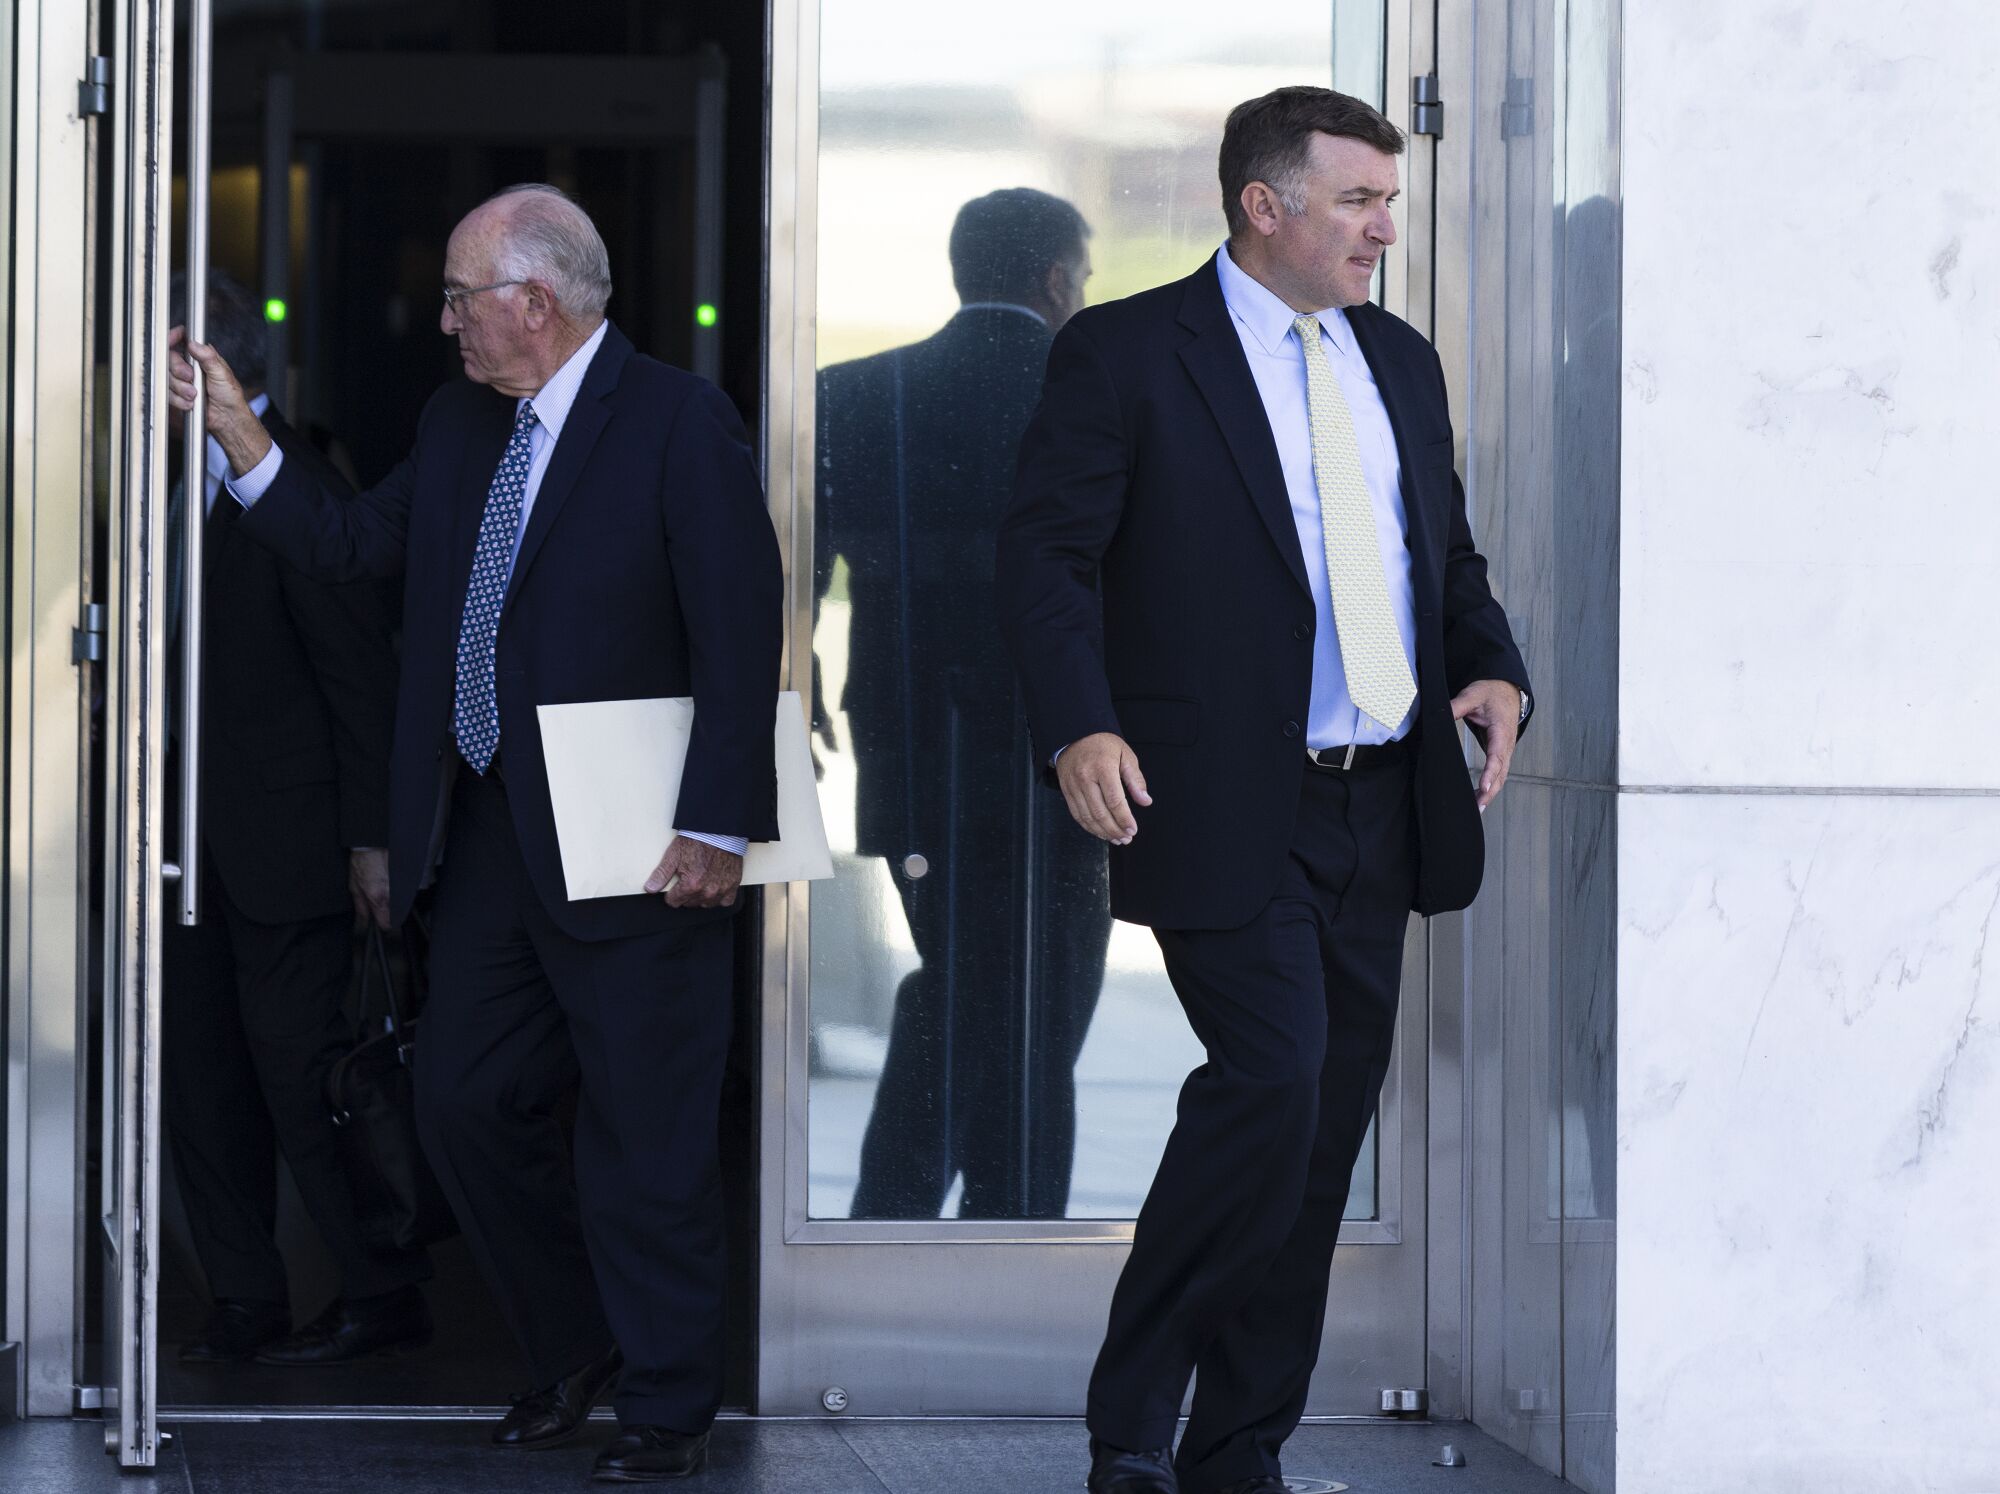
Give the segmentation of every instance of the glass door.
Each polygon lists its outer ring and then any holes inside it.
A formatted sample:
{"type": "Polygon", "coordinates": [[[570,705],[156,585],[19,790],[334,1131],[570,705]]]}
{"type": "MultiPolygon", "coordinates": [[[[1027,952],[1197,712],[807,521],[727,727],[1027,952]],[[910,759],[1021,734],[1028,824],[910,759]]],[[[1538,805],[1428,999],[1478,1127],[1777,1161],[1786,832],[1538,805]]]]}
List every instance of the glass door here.
{"type": "MultiPolygon", "coordinates": [[[[114,15],[111,60],[109,277],[109,478],[101,747],[105,758],[103,995],[101,1025],[102,1406],[107,1447],[124,1467],[152,1467],[157,1460],[157,1296],[160,1219],[160,992],[162,927],[170,917],[192,923],[195,909],[178,891],[194,882],[195,802],[187,793],[172,824],[164,812],[169,661],[164,617],[170,556],[191,594],[200,594],[199,532],[177,547],[168,535],[166,348],[173,115],[173,16],[165,0],[127,0],[114,15]]],[[[189,0],[190,265],[196,278],[205,273],[208,0],[189,0]]],[[[189,712],[181,737],[191,782],[198,717],[189,712]]],[[[180,644],[198,659],[198,630],[184,627],[180,644]]],[[[199,681],[184,667],[183,684],[191,697],[199,681]]]]}
{"type": "MultiPolygon", "coordinates": [[[[1289,0],[1248,12],[1174,0],[1041,0],[954,12],[911,0],[805,1],[776,10],[771,271],[771,490],[793,563],[792,683],[814,699],[822,794],[839,875],[767,898],[760,1410],[884,1414],[1076,1414],[1111,1292],[1188,1070],[1202,1062],[1147,930],[1109,919],[1104,849],[1071,826],[1059,797],[1040,787],[993,620],[992,541],[1053,325],[1072,309],[1184,277],[1215,252],[1224,235],[1214,160],[1230,107],[1287,82],[1337,85],[1407,121],[1410,13],[1392,0],[1289,0]]],[[[1423,1387],[1427,938],[1412,921],[1399,1050],[1348,1206],[1313,1414],[1377,1414],[1385,1391],[1423,1387]]],[[[1427,327],[1430,296],[1404,238],[1384,264],[1383,302],[1427,327]]]]}

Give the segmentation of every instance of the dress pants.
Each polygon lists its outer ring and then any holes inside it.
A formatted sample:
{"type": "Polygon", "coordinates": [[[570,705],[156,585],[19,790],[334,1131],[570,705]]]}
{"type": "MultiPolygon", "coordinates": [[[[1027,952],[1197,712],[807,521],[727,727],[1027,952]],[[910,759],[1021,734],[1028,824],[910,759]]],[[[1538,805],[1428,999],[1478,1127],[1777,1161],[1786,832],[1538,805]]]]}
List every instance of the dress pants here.
{"type": "MultiPolygon", "coordinates": [[[[850,1212],[855,1219],[935,1219],[956,1177],[964,1177],[958,1217],[970,1219],[1061,1218],[1066,1214],[1075,1154],[1075,1066],[1098,1002],[1110,933],[1104,849],[1070,821],[1057,796],[1035,788],[1028,808],[1042,813],[1029,852],[1025,814],[1003,797],[986,809],[964,802],[955,822],[924,841],[941,849],[929,874],[916,880],[890,865],[922,965],[903,980],[897,993],[888,1051],[862,1148],[858,1184],[850,1212]]],[[[1010,759],[1001,759],[982,783],[1005,783],[1010,759]]]]}
{"type": "Polygon", "coordinates": [[[1303,1412],[1324,1324],[1331,1264],[1354,1162],[1377,1104],[1395,1033],[1403,947],[1416,876],[1411,768],[1396,761],[1343,775],[1308,768],[1289,856],[1272,899],[1249,924],[1225,931],[1156,931],[1169,975],[1207,1058],[1181,1089],[1178,1118],[1140,1217],[1089,1390],[1088,1426],[1102,1441],[1136,1451],[1170,1445],[1190,1375],[1196,1380],[1192,1412],[1176,1460],[1184,1491],[1198,1494],[1279,1470],[1279,1453],[1303,1412]]]}
{"type": "Polygon", "coordinates": [[[215,1297],[289,1305],[285,1266],[276,1243],[277,1153],[282,1151],[312,1222],[338,1265],[342,1294],[350,1300],[388,1294],[432,1274],[425,1251],[371,1250],[358,1231],[354,1199],[323,1090],[328,1071],[354,1041],[345,1008],[352,963],[352,915],[347,912],[282,924],[259,924],[243,914],[212,871],[205,882],[204,921],[193,929],[170,923],[163,940],[162,1093],[164,1126],[197,1257],[215,1297]]]}
{"type": "Polygon", "coordinates": [[[728,910],[694,913],[668,932],[594,942],[575,940],[553,924],[528,877],[499,768],[482,777],[460,764],[434,900],[430,995],[417,1048],[415,1096],[426,1150],[489,1287],[523,1350],[532,1387],[549,1386],[618,1344],[627,1362],[614,1398],[620,1421],[700,1433],[711,1424],[722,1395],[725,1231],[718,1147],[720,1094],[731,1029],[732,917],[728,910]],[[559,1105],[574,1090],[577,1098],[573,1154],[559,1120],[559,1105]]]}

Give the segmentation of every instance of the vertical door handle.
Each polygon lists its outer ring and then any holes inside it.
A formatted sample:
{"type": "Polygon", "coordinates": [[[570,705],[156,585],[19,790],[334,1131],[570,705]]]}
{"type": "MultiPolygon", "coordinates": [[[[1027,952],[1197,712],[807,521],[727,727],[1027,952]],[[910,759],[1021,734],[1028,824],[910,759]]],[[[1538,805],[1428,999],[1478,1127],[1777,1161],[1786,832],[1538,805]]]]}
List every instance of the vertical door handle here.
{"type": "MultiPolygon", "coordinates": [[[[195,400],[186,418],[183,445],[181,636],[183,650],[180,703],[181,837],[178,878],[179,920],[186,927],[199,923],[201,880],[200,864],[204,537],[206,517],[207,445],[205,426],[206,395],[203,379],[197,367],[195,400]]],[[[189,14],[187,191],[186,334],[189,340],[205,342],[209,241],[212,92],[212,0],[188,0],[189,14]]]]}

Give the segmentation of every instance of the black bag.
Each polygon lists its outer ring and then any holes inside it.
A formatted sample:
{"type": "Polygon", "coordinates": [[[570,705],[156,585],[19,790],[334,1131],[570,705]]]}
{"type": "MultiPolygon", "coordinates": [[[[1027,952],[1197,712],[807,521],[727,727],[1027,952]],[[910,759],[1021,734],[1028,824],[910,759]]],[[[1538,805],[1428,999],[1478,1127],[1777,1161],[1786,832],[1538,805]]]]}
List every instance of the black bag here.
{"type": "Polygon", "coordinates": [[[455,1218],[422,1152],[415,1121],[412,1068],[417,1023],[400,996],[391,973],[382,931],[370,924],[361,978],[360,1029],[356,1046],[334,1064],[326,1082],[326,1095],[355,1197],[360,1232],[367,1245],[377,1249],[414,1249],[447,1239],[459,1231],[455,1218]],[[386,1010],[378,1015],[370,1010],[371,973],[380,982],[386,1010]]]}

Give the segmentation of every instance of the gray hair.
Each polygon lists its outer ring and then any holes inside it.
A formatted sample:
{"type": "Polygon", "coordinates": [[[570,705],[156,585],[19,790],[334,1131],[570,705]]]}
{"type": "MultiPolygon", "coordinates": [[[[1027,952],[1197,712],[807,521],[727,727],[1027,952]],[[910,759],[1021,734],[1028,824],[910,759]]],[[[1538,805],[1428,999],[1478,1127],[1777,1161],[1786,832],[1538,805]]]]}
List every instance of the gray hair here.
{"type": "Polygon", "coordinates": [[[549,287],[562,310],[573,316],[589,319],[601,318],[613,290],[607,248],[587,212],[562,189],[541,182],[511,185],[487,200],[489,204],[508,202],[498,250],[497,273],[507,280],[540,280],[549,287]]]}

